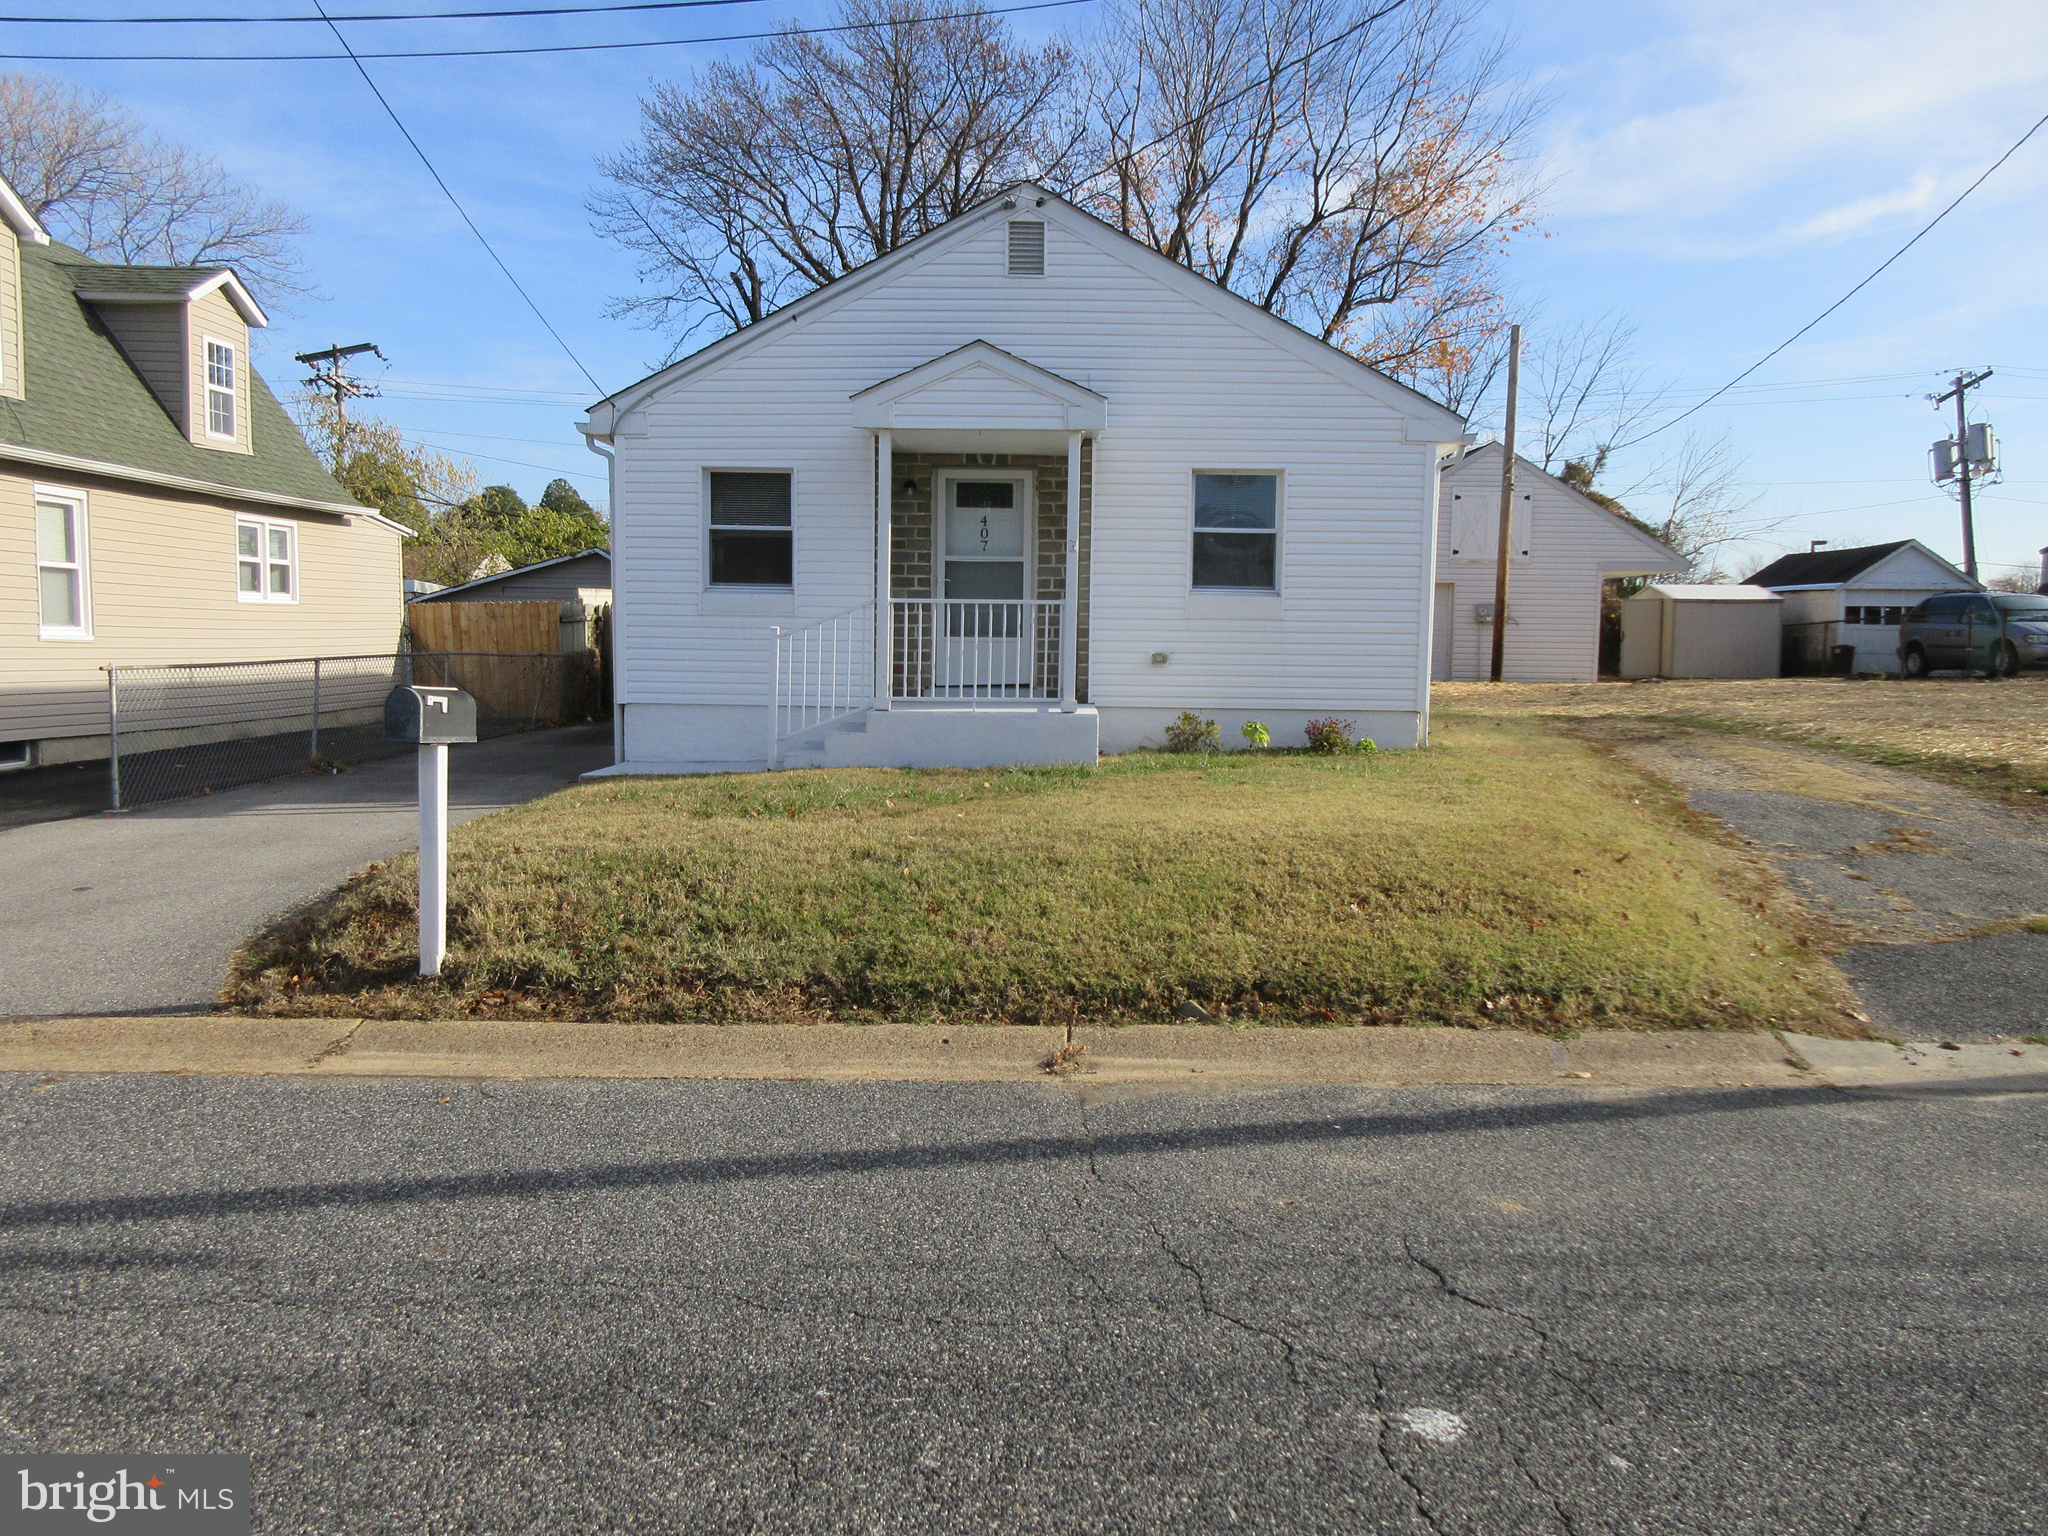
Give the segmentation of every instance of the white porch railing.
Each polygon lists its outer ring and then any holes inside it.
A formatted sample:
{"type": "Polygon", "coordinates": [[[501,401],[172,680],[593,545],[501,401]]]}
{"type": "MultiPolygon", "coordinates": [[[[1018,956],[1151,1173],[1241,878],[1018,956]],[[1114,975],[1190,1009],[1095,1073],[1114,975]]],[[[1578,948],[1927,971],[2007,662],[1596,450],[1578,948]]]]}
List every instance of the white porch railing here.
{"type": "Polygon", "coordinates": [[[876,658],[875,605],[873,601],[795,630],[773,627],[774,661],[771,694],[772,741],[769,758],[771,767],[776,766],[786,745],[836,721],[870,709],[876,698],[874,675],[876,658]]]}
{"type": "Polygon", "coordinates": [[[898,599],[891,601],[891,699],[944,700],[1058,699],[1061,695],[1062,601],[898,599]]]}

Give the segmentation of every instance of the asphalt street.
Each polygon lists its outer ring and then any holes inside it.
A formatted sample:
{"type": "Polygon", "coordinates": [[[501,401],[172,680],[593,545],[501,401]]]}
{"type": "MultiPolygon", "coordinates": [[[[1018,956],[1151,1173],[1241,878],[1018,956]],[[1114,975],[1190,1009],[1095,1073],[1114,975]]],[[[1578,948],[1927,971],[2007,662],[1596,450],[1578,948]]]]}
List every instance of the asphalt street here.
{"type": "MultiPolygon", "coordinates": [[[[0,972],[0,1015],[196,1013],[214,1008],[231,952],[256,929],[331,888],[365,865],[416,845],[417,768],[413,757],[365,762],[343,775],[282,779],[132,812],[0,829],[0,972]]],[[[611,761],[610,726],[582,726],[507,737],[451,750],[450,819],[454,824],[544,795],[611,761]]]]}
{"type": "Polygon", "coordinates": [[[2044,1528],[2048,1096],[1984,1091],[1313,1089],[1119,1096],[1061,1085],[381,1081],[19,1076],[1,1079],[0,1442],[10,1451],[251,1451],[259,1532],[1301,1532],[2016,1536],[2044,1528]]]}

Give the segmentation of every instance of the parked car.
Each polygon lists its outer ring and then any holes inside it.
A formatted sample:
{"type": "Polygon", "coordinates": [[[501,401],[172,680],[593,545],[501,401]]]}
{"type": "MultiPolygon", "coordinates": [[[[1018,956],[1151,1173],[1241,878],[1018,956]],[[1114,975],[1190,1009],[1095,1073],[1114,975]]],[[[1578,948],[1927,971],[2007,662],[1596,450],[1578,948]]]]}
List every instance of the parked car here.
{"type": "Polygon", "coordinates": [[[2048,667],[2048,595],[1992,593],[1947,593],[1930,598],[1911,610],[1901,623],[1899,653],[1904,676],[1917,679],[1937,670],[1977,671],[1996,676],[2012,676],[2025,667],[2048,667]]]}

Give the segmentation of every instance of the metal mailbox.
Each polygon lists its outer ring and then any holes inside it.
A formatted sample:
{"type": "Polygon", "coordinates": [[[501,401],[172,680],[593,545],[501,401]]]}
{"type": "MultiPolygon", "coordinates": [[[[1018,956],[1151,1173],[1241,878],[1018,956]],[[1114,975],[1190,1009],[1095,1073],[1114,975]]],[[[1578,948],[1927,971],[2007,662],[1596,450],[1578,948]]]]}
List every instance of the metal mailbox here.
{"type": "Polygon", "coordinates": [[[384,713],[384,736],[388,740],[428,745],[476,742],[476,702],[469,693],[453,687],[399,686],[387,696],[384,713]]]}

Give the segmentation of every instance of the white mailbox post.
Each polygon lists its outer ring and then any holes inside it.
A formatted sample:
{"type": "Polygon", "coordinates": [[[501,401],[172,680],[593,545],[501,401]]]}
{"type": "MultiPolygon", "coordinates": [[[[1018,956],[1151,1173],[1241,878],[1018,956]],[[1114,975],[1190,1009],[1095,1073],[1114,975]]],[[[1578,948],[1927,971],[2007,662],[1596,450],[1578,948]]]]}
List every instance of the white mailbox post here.
{"type": "Polygon", "coordinates": [[[474,697],[455,688],[401,686],[388,695],[385,708],[385,738],[418,744],[419,866],[419,973],[426,978],[438,975],[445,954],[446,938],[448,745],[476,741],[474,697]]]}

